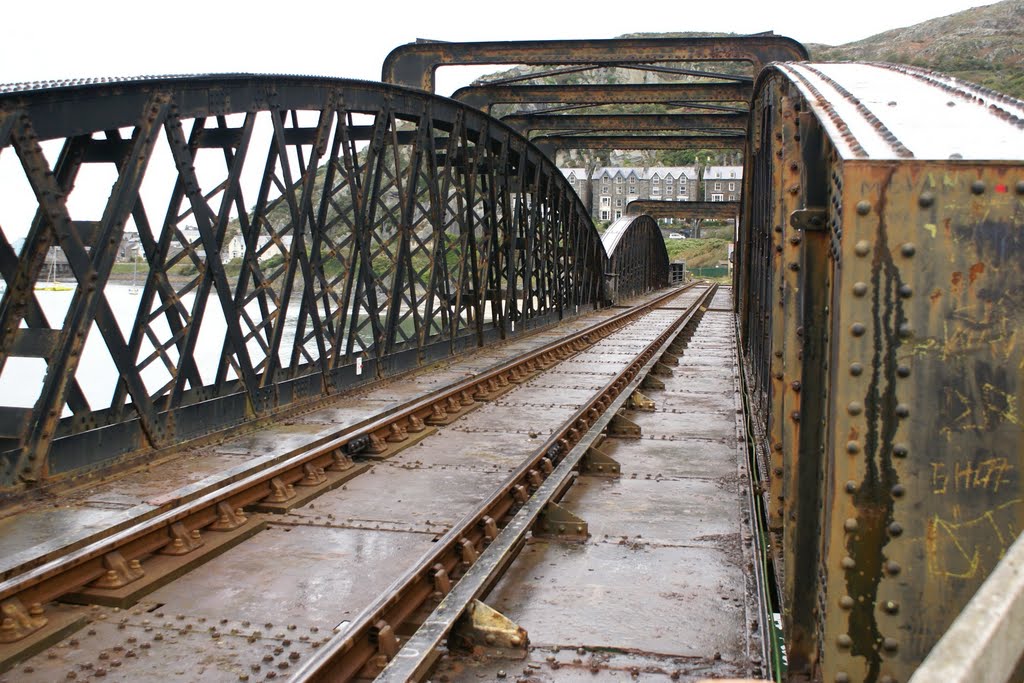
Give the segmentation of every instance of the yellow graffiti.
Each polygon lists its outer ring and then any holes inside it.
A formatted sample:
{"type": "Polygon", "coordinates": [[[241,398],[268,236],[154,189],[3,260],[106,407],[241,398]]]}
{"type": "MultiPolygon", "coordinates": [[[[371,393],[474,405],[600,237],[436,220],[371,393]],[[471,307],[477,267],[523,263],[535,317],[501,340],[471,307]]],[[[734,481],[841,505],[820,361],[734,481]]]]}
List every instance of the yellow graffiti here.
{"type": "Polygon", "coordinates": [[[924,225],[924,227],[931,235],[933,239],[936,237],[937,231],[937,225],[929,223],[924,225]]]}
{"type": "Polygon", "coordinates": [[[1016,528],[1014,507],[1024,503],[1024,499],[1016,499],[995,508],[974,519],[959,522],[944,519],[936,515],[928,522],[925,539],[927,562],[929,573],[935,576],[959,579],[974,579],[982,568],[989,572],[1003,556],[1010,544],[1015,541],[1020,529],[1016,528]]]}
{"type": "Polygon", "coordinates": [[[949,465],[943,462],[931,462],[932,472],[932,493],[938,495],[964,492],[982,489],[996,493],[1014,468],[1013,464],[1005,457],[983,459],[976,465],[970,462],[954,461],[951,472],[949,465]]]}
{"type": "Polygon", "coordinates": [[[950,331],[948,323],[944,323],[946,342],[943,355],[947,360],[963,353],[988,349],[995,359],[1004,362],[1009,360],[1017,346],[1018,327],[1006,318],[995,321],[991,320],[972,320],[966,316],[967,310],[960,310],[955,319],[962,323],[950,331]]]}
{"type": "Polygon", "coordinates": [[[954,387],[946,387],[946,408],[945,413],[951,416],[950,422],[939,431],[948,437],[950,434],[973,430],[990,430],[1000,422],[1008,422],[1017,426],[1022,426],[1017,407],[1017,397],[990,383],[985,383],[978,387],[978,392],[971,391],[969,396],[954,387]],[[955,414],[957,403],[961,406],[959,414],[955,414]]]}

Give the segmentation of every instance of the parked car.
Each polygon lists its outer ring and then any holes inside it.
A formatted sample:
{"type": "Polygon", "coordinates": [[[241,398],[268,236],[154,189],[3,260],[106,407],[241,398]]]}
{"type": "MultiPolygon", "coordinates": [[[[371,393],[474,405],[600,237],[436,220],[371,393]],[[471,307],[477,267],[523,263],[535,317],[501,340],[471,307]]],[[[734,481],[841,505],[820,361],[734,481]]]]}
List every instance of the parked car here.
{"type": "Polygon", "coordinates": [[[670,233],[668,237],[670,238],[668,239],[686,239],[682,234],[678,233],[670,233]]]}

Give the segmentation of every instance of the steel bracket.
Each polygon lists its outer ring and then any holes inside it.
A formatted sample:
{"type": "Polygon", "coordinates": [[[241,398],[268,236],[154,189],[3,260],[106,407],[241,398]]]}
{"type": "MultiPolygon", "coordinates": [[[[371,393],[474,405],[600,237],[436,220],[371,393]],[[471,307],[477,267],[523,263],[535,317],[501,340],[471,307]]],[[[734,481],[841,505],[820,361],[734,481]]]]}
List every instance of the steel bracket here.
{"type": "Polygon", "coordinates": [[[478,600],[473,600],[467,607],[464,613],[457,622],[449,639],[449,647],[467,650],[485,649],[496,649],[515,652],[525,656],[529,640],[526,630],[502,614],[478,600]]]}
{"type": "Polygon", "coordinates": [[[634,422],[621,414],[615,414],[612,418],[607,427],[607,435],[619,438],[641,438],[641,427],[634,422]]]}
{"type": "Polygon", "coordinates": [[[127,561],[119,551],[113,551],[105,555],[102,560],[105,571],[104,575],[90,584],[92,588],[111,589],[120,588],[142,578],[146,574],[138,559],[127,561]]]}
{"type": "Polygon", "coordinates": [[[160,550],[160,554],[177,556],[187,554],[200,547],[204,544],[199,530],[188,530],[182,523],[178,523],[172,524],[168,530],[170,541],[160,550]]]}
{"type": "Polygon", "coordinates": [[[587,522],[564,507],[556,503],[548,503],[538,518],[537,522],[533,529],[534,537],[556,538],[570,540],[585,540],[590,535],[587,522]]]}
{"type": "Polygon", "coordinates": [[[585,475],[592,476],[617,477],[621,475],[621,467],[620,463],[596,447],[593,446],[588,449],[581,462],[580,472],[585,475]]]}
{"type": "Polygon", "coordinates": [[[807,231],[822,231],[827,229],[828,223],[826,209],[817,207],[794,210],[790,215],[790,225],[795,229],[807,231]]]}
{"type": "Polygon", "coordinates": [[[632,393],[627,401],[627,407],[638,411],[651,412],[655,411],[656,407],[655,401],[647,397],[638,390],[632,393]]]}
{"type": "Polygon", "coordinates": [[[661,377],[670,377],[674,376],[673,370],[670,366],[665,364],[661,362],[656,362],[651,372],[651,374],[661,377]]]}
{"type": "Polygon", "coordinates": [[[234,509],[227,501],[221,501],[217,506],[218,519],[206,528],[212,531],[218,531],[223,532],[232,531],[244,525],[248,521],[241,509],[234,509]]]}
{"type": "Polygon", "coordinates": [[[642,381],[640,385],[640,389],[653,390],[665,390],[665,384],[659,379],[651,374],[648,374],[642,381]]]}
{"type": "Polygon", "coordinates": [[[2,614],[2,625],[0,625],[0,643],[9,643],[18,641],[45,627],[48,622],[40,605],[36,604],[27,610],[18,598],[12,598],[0,603],[0,614],[2,614]]]}

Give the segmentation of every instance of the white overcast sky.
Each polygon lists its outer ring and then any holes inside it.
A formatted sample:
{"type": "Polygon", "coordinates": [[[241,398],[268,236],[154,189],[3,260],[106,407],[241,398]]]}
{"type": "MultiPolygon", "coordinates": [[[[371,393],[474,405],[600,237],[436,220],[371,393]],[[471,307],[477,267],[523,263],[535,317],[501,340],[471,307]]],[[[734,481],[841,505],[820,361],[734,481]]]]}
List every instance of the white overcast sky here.
{"type": "MultiPolygon", "coordinates": [[[[836,45],[991,2],[983,0],[930,0],[926,3],[888,0],[861,0],[855,3],[830,0],[734,0],[726,2],[558,0],[512,0],[504,5],[493,0],[376,0],[350,1],[288,0],[271,3],[260,0],[155,2],[151,0],[37,0],[28,2],[8,2],[3,13],[4,32],[0,44],[0,83],[75,77],[184,73],[239,72],[305,74],[379,80],[382,60],[393,47],[420,38],[451,41],[610,38],[624,33],[682,31],[774,32],[801,41],[836,45]]],[[[491,68],[440,71],[438,92],[445,95],[491,68]]]]}

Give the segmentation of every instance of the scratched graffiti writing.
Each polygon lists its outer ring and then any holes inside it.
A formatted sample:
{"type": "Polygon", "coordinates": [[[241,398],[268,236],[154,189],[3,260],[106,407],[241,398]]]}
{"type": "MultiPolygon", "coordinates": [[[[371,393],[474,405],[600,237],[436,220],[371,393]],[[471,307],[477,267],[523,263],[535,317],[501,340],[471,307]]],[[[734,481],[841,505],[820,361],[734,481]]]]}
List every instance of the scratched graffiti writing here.
{"type": "Polygon", "coordinates": [[[966,492],[978,490],[987,490],[997,494],[1001,487],[1010,482],[1010,476],[1015,468],[1007,457],[992,457],[975,463],[968,461],[955,461],[951,466],[944,462],[931,462],[932,473],[931,478],[932,493],[937,495],[966,492]]]}
{"type": "Polygon", "coordinates": [[[974,430],[985,431],[994,429],[998,424],[1006,422],[1020,427],[1021,423],[1017,405],[1017,396],[992,382],[980,382],[974,378],[960,387],[946,386],[944,413],[948,421],[941,431],[945,434],[974,430]]]}
{"type": "Polygon", "coordinates": [[[951,520],[936,514],[927,524],[925,542],[928,571],[931,575],[951,579],[971,579],[987,575],[992,570],[1021,532],[1017,520],[1021,517],[1020,506],[1024,504],[1024,499],[1015,499],[994,508],[977,517],[965,520],[960,520],[954,507],[951,520]]]}

